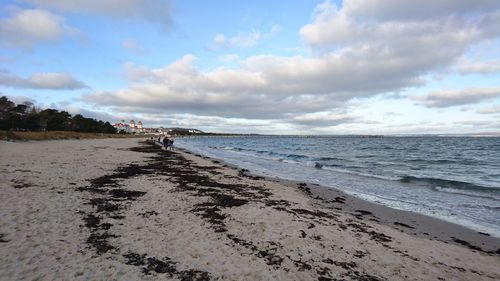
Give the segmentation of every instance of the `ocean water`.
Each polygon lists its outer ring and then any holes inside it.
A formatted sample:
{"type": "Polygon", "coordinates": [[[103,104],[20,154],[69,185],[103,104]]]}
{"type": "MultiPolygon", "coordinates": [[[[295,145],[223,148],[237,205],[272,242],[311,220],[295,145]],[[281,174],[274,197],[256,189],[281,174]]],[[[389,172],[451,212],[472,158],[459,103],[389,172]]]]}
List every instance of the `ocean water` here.
{"type": "Polygon", "coordinates": [[[432,136],[410,137],[324,136],[244,136],[232,137],[210,136],[208,137],[185,137],[176,140],[176,145],[198,153],[223,160],[257,174],[318,184],[329,187],[334,187],[361,198],[395,208],[421,213],[463,225],[470,228],[500,237],[500,137],[446,137],[432,136]]]}

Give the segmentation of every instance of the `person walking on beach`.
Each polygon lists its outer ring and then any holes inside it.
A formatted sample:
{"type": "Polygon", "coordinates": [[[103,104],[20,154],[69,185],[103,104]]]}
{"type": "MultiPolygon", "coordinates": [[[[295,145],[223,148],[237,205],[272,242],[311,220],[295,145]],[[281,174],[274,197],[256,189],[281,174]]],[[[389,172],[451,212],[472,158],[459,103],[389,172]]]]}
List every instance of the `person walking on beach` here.
{"type": "Polygon", "coordinates": [[[169,144],[170,150],[173,150],[174,138],[173,137],[169,139],[169,144]]]}
{"type": "Polygon", "coordinates": [[[163,138],[163,144],[166,150],[168,150],[168,145],[169,147],[170,142],[169,138],[166,136],[163,138]]]}

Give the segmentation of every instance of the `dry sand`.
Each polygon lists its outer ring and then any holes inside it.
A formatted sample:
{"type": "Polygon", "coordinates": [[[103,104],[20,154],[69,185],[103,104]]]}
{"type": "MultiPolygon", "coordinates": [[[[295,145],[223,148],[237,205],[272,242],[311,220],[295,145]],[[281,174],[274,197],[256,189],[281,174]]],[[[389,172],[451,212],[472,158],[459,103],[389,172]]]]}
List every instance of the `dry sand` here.
{"type": "MultiPolygon", "coordinates": [[[[137,139],[53,141],[17,143],[0,142],[0,280],[500,280],[500,260],[497,239],[456,228],[455,241],[438,236],[423,230],[428,224],[425,219],[394,211],[389,217],[383,214],[389,212],[338,193],[326,193],[322,188],[256,177],[217,161],[177,150],[173,152],[161,150],[159,146],[139,143],[137,139]],[[319,194],[324,199],[313,200],[319,194]]],[[[449,230],[448,224],[433,221],[438,225],[449,230]]]]}

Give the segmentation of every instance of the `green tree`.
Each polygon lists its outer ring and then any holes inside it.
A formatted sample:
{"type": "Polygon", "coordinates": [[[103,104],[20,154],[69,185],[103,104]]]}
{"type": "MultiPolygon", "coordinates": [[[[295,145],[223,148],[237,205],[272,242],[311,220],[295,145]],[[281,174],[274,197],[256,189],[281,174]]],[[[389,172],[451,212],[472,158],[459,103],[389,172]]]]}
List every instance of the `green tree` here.
{"type": "Polygon", "coordinates": [[[58,110],[52,109],[46,109],[40,112],[41,118],[41,119],[45,120],[46,126],[46,130],[51,131],[59,130],[60,131],[65,131],[70,129],[71,122],[71,116],[68,112],[64,111],[59,112],[58,110]]]}
{"type": "Polygon", "coordinates": [[[2,96],[1,98],[0,96],[0,120],[3,120],[8,112],[9,112],[15,107],[15,103],[9,100],[8,100],[6,96],[2,96]]]}
{"type": "Polygon", "coordinates": [[[116,133],[116,129],[108,122],[85,117],[80,114],[73,116],[65,111],[60,111],[53,109],[38,110],[31,102],[26,102],[17,105],[3,96],[0,99],[0,130],[29,130],[33,131],[40,130],[46,130],[50,131],[55,130],[66,131],[71,130],[81,132],[116,133]]]}

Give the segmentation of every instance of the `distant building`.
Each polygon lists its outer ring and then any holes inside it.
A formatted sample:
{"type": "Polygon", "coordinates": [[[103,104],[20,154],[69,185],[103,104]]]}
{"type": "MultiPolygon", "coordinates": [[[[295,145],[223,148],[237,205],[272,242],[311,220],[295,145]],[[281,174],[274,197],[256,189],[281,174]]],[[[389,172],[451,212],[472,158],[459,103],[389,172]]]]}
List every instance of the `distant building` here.
{"type": "Polygon", "coordinates": [[[118,132],[133,133],[141,133],[146,132],[145,128],[143,127],[143,123],[140,121],[138,121],[137,126],[134,120],[129,120],[131,121],[127,124],[123,119],[122,121],[114,124],[113,125],[117,130],[118,132]]]}
{"type": "Polygon", "coordinates": [[[144,125],[140,119],[137,123],[131,119],[129,123],[125,123],[122,119],[121,122],[115,123],[113,125],[117,130],[119,132],[131,133],[136,134],[142,134],[165,135],[188,135],[203,134],[203,132],[197,129],[177,128],[167,128],[163,127],[155,128],[148,128],[144,127],[144,125]]]}
{"type": "Polygon", "coordinates": [[[122,132],[131,133],[129,124],[125,123],[122,121],[123,122],[114,123],[113,126],[114,127],[116,128],[117,132],[122,132]]]}

